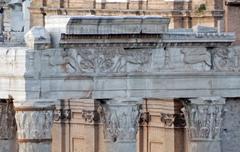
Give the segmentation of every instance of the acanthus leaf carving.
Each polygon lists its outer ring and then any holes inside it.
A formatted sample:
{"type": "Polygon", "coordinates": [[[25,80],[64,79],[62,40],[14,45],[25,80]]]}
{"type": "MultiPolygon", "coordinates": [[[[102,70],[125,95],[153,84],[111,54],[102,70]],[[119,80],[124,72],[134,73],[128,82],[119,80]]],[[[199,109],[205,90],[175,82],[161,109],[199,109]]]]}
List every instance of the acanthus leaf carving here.
{"type": "MultiPolygon", "coordinates": [[[[220,137],[220,133],[222,120],[223,108],[224,102],[220,102],[210,99],[189,99],[191,100],[187,100],[183,101],[184,105],[183,111],[186,119],[188,130],[189,128],[189,134],[192,139],[211,139],[209,140],[215,139],[219,139],[220,137]],[[195,103],[191,103],[192,100],[195,103]],[[194,101],[199,101],[198,103],[194,101]]],[[[221,100],[223,99],[218,99],[221,100]]]]}
{"type": "Polygon", "coordinates": [[[101,115],[102,121],[104,125],[104,132],[105,138],[111,140],[109,141],[115,142],[119,140],[135,140],[136,136],[137,128],[139,117],[139,109],[138,105],[121,105],[121,109],[118,108],[118,106],[109,104],[104,104],[103,106],[103,110],[101,113],[101,115]]]}

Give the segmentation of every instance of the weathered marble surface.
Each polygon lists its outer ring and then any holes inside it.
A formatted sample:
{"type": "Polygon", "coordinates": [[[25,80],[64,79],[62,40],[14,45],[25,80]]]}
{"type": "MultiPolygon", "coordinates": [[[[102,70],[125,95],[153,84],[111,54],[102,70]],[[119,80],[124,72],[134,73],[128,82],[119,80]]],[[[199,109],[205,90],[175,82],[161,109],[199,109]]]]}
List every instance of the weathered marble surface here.
{"type": "Polygon", "coordinates": [[[188,97],[211,96],[236,97],[239,96],[240,81],[239,76],[239,54],[240,48],[236,47],[207,49],[199,46],[185,48],[183,47],[163,47],[159,46],[154,48],[127,48],[119,47],[86,48],[52,49],[37,51],[23,47],[1,47],[1,65],[7,68],[0,68],[0,73],[1,89],[0,93],[2,97],[6,97],[11,93],[17,100],[45,98],[69,98],[74,97],[101,98],[105,98],[117,96],[124,97],[188,97]]]}
{"type": "Polygon", "coordinates": [[[5,152],[15,152],[16,150],[16,140],[0,140],[0,151],[5,152]]]}
{"type": "MultiPolygon", "coordinates": [[[[141,104],[141,100],[137,101],[131,101],[131,99],[129,99],[129,101],[125,99],[114,99],[112,100],[107,100],[105,101],[106,103],[102,105],[103,107],[102,117],[104,125],[105,133],[105,137],[107,141],[110,145],[108,146],[113,146],[111,149],[114,148],[114,144],[116,147],[119,142],[119,146],[123,146],[124,148],[124,142],[129,141],[135,142],[136,138],[137,127],[139,114],[140,110],[138,104],[141,104]]],[[[135,145],[131,145],[133,146],[131,149],[137,146],[135,145]]]]}
{"type": "Polygon", "coordinates": [[[222,151],[225,152],[240,152],[239,146],[240,134],[240,112],[239,103],[240,99],[238,98],[227,99],[226,102],[225,111],[223,117],[223,124],[221,136],[222,140],[221,143],[222,151]]]}
{"type": "Polygon", "coordinates": [[[53,118],[54,102],[48,101],[29,101],[27,102],[15,102],[16,117],[16,121],[18,130],[17,129],[17,134],[18,152],[40,152],[44,151],[49,152],[51,149],[51,132],[53,120],[53,118]]]}

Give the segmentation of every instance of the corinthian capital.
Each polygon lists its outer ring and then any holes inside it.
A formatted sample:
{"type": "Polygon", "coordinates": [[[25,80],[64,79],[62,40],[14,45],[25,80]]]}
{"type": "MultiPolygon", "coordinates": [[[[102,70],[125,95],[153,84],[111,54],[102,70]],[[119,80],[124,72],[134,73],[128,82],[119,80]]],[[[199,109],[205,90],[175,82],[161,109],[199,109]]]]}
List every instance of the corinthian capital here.
{"type": "Polygon", "coordinates": [[[222,121],[223,107],[225,103],[225,99],[223,98],[210,97],[208,98],[201,98],[185,99],[183,103],[184,103],[184,107],[183,111],[186,119],[187,127],[189,131],[189,135],[191,140],[216,140],[220,139],[220,133],[222,121]]]}

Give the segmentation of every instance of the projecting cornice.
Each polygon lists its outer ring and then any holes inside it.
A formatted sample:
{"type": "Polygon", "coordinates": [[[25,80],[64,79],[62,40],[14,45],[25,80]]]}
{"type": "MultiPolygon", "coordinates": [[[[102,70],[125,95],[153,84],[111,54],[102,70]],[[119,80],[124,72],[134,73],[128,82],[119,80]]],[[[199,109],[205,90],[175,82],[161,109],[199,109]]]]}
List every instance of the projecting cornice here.
{"type": "Polygon", "coordinates": [[[88,47],[91,46],[102,47],[111,46],[109,47],[121,46],[133,48],[140,47],[152,47],[175,46],[197,46],[216,47],[230,45],[235,39],[235,35],[231,33],[219,33],[216,29],[207,27],[198,26],[193,29],[177,30],[169,30],[168,27],[169,23],[169,19],[155,16],[147,17],[109,17],[92,16],[88,17],[71,17],[68,22],[66,28],[66,32],[61,34],[61,38],[60,45],[65,48],[77,47],[82,46],[88,47]]]}
{"type": "Polygon", "coordinates": [[[240,0],[226,0],[225,3],[226,5],[235,6],[240,6],[240,0]]]}

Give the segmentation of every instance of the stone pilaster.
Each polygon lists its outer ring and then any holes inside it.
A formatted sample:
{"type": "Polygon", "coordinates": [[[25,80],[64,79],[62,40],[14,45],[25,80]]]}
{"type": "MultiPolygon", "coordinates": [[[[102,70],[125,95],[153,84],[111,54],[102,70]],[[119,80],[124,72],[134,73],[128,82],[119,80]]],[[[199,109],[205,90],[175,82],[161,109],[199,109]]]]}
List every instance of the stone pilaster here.
{"type": "Polygon", "coordinates": [[[185,147],[185,143],[184,132],[185,122],[183,114],[181,111],[182,105],[179,101],[172,99],[146,99],[143,105],[139,123],[140,123],[139,129],[138,146],[139,147],[138,152],[184,152],[185,147]]]}
{"type": "Polygon", "coordinates": [[[0,151],[3,152],[16,152],[16,128],[15,117],[15,113],[13,103],[11,99],[0,99],[0,151]]]}
{"type": "Polygon", "coordinates": [[[17,132],[17,139],[19,151],[17,152],[50,152],[51,150],[51,143],[52,139],[51,137],[51,133],[53,118],[53,111],[54,109],[53,102],[45,101],[33,101],[29,102],[18,102],[14,103],[15,105],[16,114],[17,132]]]}
{"type": "Polygon", "coordinates": [[[100,115],[101,109],[100,104],[97,100],[91,99],[70,99],[68,100],[60,100],[56,106],[56,109],[54,113],[53,136],[52,152],[78,152],[76,151],[85,152],[92,152],[105,151],[103,141],[103,134],[102,127],[100,127],[100,115]]]}
{"type": "Polygon", "coordinates": [[[126,151],[132,152],[136,152],[136,139],[137,127],[139,115],[139,105],[137,100],[125,99],[113,99],[111,100],[105,100],[105,103],[101,105],[103,108],[101,116],[102,116],[104,128],[105,143],[106,147],[106,152],[122,152],[126,151]]]}
{"type": "Polygon", "coordinates": [[[222,120],[223,108],[225,103],[225,99],[221,98],[197,98],[193,99],[188,99],[183,102],[185,108],[183,109],[185,117],[187,124],[187,130],[189,145],[189,152],[201,152],[205,151],[214,152],[221,152],[220,141],[220,133],[222,125],[222,120]]]}

